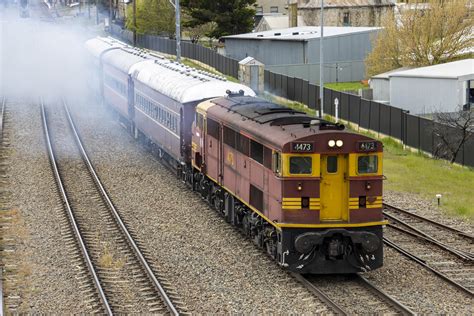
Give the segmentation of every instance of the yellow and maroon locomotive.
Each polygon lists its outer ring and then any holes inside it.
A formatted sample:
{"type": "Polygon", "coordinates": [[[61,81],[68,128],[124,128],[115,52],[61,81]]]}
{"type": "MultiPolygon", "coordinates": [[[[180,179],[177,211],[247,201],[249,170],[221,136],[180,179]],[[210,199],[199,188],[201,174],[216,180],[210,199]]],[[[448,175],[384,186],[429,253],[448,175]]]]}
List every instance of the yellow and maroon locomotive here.
{"type": "Polygon", "coordinates": [[[280,264],[295,272],[306,273],[349,273],[372,270],[383,264],[382,228],[385,223],[382,214],[382,143],[368,137],[345,131],[343,125],[313,118],[303,113],[258,98],[229,93],[229,96],[206,101],[197,105],[192,140],[192,165],[194,169],[194,189],[200,192],[231,223],[239,227],[280,264]]]}

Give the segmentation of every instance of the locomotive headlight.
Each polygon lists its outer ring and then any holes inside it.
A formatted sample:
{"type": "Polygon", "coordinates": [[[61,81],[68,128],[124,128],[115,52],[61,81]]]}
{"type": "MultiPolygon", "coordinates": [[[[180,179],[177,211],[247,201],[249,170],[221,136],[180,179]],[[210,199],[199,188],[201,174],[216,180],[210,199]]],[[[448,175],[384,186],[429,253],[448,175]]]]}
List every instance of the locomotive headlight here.
{"type": "Polygon", "coordinates": [[[199,137],[200,137],[200,134],[197,130],[196,132],[196,136],[199,137]]]}
{"type": "Polygon", "coordinates": [[[329,147],[333,148],[336,144],[337,143],[333,140],[329,140],[328,145],[329,147]]]}
{"type": "Polygon", "coordinates": [[[341,147],[343,146],[343,141],[341,140],[337,140],[336,142],[336,146],[340,148],[341,147]]]}

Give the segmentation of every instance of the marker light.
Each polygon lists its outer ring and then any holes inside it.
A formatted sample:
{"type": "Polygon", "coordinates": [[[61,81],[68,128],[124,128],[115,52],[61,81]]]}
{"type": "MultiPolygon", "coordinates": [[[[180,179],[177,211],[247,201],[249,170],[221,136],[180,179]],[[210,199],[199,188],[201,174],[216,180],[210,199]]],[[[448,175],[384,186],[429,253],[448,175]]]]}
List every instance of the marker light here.
{"type": "Polygon", "coordinates": [[[337,144],[336,143],[334,140],[329,140],[328,145],[328,146],[332,148],[333,147],[337,144]]]}
{"type": "Polygon", "coordinates": [[[341,140],[337,140],[336,143],[337,148],[338,147],[342,147],[343,145],[343,141],[341,140]]]}
{"type": "Polygon", "coordinates": [[[199,137],[200,137],[200,133],[196,131],[196,136],[199,137]]]}

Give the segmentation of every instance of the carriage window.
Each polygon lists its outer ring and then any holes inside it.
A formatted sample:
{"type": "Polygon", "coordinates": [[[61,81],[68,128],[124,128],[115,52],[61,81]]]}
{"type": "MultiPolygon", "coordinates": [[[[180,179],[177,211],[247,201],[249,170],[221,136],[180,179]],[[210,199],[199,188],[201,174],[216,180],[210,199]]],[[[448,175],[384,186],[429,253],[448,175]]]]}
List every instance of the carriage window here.
{"type": "Polygon", "coordinates": [[[263,164],[263,145],[255,141],[251,140],[250,157],[256,161],[262,164],[263,164]]]}
{"type": "Polygon", "coordinates": [[[203,115],[199,114],[197,114],[197,120],[196,118],[197,126],[202,132],[203,128],[203,124],[204,118],[203,120],[203,115]]]}
{"type": "Polygon", "coordinates": [[[338,164],[337,166],[338,161],[337,156],[328,156],[327,159],[327,172],[330,173],[336,173],[338,169],[338,164]]]}
{"type": "Polygon", "coordinates": [[[229,128],[228,127],[224,127],[224,143],[234,148],[236,147],[236,132],[229,128]]]}
{"type": "Polygon", "coordinates": [[[290,173],[293,174],[311,174],[312,172],[312,157],[304,156],[293,156],[295,157],[290,157],[290,173]]]}
{"type": "Polygon", "coordinates": [[[263,164],[266,168],[271,169],[272,163],[272,150],[269,148],[265,146],[263,148],[263,164]]]}
{"type": "Polygon", "coordinates": [[[379,157],[371,155],[373,156],[359,156],[358,159],[358,173],[360,174],[373,173],[377,173],[378,169],[378,158],[379,157]]]}
{"type": "Polygon", "coordinates": [[[237,150],[248,157],[249,153],[250,139],[247,137],[243,135],[239,134],[237,134],[237,150]]]}
{"type": "Polygon", "coordinates": [[[209,118],[207,120],[207,134],[219,140],[220,139],[219,134],[220,127],[219,129],[219,123],[209,118]]]}

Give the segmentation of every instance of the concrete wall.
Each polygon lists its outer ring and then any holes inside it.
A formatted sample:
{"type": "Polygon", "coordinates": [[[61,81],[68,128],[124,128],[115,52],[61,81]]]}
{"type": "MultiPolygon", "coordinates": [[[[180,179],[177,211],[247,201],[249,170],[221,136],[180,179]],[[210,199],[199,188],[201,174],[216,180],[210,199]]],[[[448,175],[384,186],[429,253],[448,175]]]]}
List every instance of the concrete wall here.
{"type": "Polygon", "coordinates": [[[453,112],[457,110],[463,95],[462,83],[455,79],[421,78],[390,77],[390,105],[404,109],[409,110],[411,114],[421,114],[432,113],[437,111],[446,112],[453,112]]]}
{"type": "MultiPolygon", "coordinates": [[[[389,6],[382,6],[378,7],[374,6],[369,7],[351,7],[338,8],[324,8],[324,25],[330,26],[381,26],[381,22],[384,16],[388,13],[393,13],[393,7],[389,6]],[[349,14],[349,24],[345,25],[343,20],[345,12],[349,14]]],[[[298,8],[298,15],[301,15],[306,25],[320,25],[320,8],[298,8]]]]}

